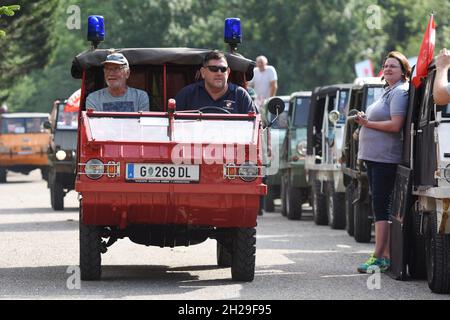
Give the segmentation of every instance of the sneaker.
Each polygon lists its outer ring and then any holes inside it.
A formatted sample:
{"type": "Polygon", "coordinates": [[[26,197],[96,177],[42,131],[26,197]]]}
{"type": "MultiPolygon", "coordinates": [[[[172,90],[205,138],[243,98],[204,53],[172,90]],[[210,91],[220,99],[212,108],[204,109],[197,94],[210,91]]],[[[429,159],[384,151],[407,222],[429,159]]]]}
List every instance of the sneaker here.
{"type": "Polygon", "coordinates": [[[390,259],[384,258],[378,258],[373,255],[372,253],[368,260],[364,263],[358,266],[357,271],[361,273],[374,273],[378,271],[382,273],[386,272],[390,266],[390,259]]]}
{"type": "Polygon", "coordinates": [[[390,268],[390,259],[388,258],[382,258],[383,264],[385,268],[385,272],[386,271],[390,268]]]}

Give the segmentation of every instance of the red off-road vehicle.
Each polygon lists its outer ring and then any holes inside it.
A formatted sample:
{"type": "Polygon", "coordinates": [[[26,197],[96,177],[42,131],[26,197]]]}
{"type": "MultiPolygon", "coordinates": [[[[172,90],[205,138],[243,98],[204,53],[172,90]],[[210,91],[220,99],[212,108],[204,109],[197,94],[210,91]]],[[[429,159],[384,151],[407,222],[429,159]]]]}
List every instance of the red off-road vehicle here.
{"type": "MultiPolygon", "coordinates": [[[[126,237],[138,244],[166,247],[197,245],[209,238],[217,239],[217,262],[219,266],[230,267],[233,280],[252,281],[254,277],[256,244],[256,222],[261,195],[266,194],[267,186],[261,182],[264,170],[261,154],[265,152],[263,146],[267,130],[263,128],[259,113],[229,114],[227,110],[219,108],[204,110],[176,112],[170,99],[184,86],[196,81],[203,58],[210,50],[181,48],[153,49],[118,49],[130,62],[131,74],[128,85],[143,90],[149,94],[151,103],[150,112],[106,112],[86,111],[85,102],[87,94],[105,87],[101,62],[105,60],[109,50],[94,50],[79,55],[73,60],[72,76],[82,79],[78,140],[76,189],[80,194],[80,266],[82,280],[96,280],[101,278],[101,255],[118,239],[126,237]]],[[[252,78],[254,62],[235,54],[226,54],[231,71],[230,81],[245,87],[246,81],[252,78]]]]}

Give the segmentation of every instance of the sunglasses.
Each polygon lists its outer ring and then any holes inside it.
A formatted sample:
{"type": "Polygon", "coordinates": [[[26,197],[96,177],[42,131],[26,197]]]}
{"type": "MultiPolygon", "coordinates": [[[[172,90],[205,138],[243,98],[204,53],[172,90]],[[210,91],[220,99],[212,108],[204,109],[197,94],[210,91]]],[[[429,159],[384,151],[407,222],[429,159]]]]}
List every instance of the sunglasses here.
{"type": "Polygon", "coordinates": [[[219,71],[219,69],[221,73],[225,73],[228,69],[228,67],[214,66],[204,66],[210,70],[208,71],[214,72],[214,73],[219,71]]]}

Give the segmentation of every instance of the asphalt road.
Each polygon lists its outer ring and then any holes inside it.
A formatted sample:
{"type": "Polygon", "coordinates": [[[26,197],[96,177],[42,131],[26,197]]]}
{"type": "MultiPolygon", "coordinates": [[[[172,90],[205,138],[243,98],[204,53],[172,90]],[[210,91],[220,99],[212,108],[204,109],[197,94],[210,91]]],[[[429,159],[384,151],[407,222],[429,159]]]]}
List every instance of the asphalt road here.
{"type": "Polygon", "coordinates": [[[372,276],[358,274],[355,269],[359,263],[365,260],[373,249],[373,244],[358,244],[342,230],[333,230],[325,226],[316,226],[312,221],[310,208],[306,208],[305,217],[300,221],[289,221],[277,211],[258,217],[256,272],[254,281],[250,283],[238,283],[231,281],[230,269],[216,267],[216,243],[213,239],[192,247],[161,248],[140,246],[126,240],[118,240],[103,257],[103,281],[79,283],[76,278],[78,261],[78,213],[77,194],[72,190],[65,198],[66,209],[61,212],[54,212],[50,206],[49,192],[38,171],[33,171],[29,176],[8,173],[8,183],[0,185],[0,299],[159,299],[163,300],[242,299],[294,300],[301,299],[374,299],[450,299],[450,295],[440,295],[431,293],[425,280],[400,282],[392,279],[385,274],[372,276]]]}

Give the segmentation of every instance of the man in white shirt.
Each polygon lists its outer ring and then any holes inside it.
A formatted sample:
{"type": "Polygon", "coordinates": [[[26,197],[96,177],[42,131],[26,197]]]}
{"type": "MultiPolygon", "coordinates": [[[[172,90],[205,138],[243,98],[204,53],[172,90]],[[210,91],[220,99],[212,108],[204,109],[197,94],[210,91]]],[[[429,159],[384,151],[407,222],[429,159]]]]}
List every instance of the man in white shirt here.
{"type": "Polygon", "coordinates": [[[256,58],[256,68],[254,68],[254,75],[253,79],[249,82],[249,86],[254,88],[256,92],[256,98],[255,103],[258,109],[261,107],[265,99],[275,96],[278,88],[277,81],[278,79],[276,69],[272,66],[268,65],[268,61],[266,57],[261,55],[256,58]]]}

